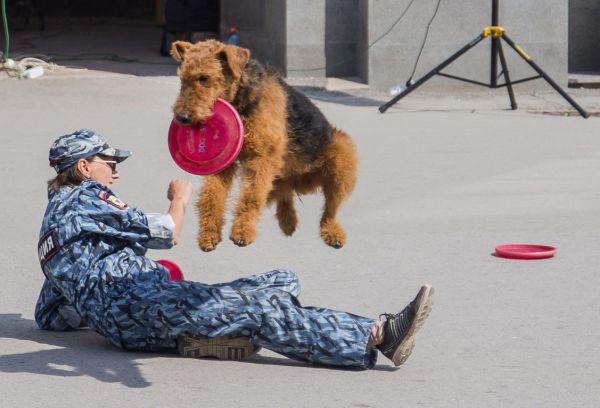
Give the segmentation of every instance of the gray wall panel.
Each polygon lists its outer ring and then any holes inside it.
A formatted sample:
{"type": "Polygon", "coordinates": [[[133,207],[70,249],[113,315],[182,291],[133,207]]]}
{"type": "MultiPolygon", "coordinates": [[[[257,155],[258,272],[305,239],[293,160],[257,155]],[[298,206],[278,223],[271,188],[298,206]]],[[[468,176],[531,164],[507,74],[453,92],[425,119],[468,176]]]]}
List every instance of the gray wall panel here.
{"type": "Polygon", "coordinates": [[[600,21],[600,2],[597,0],[569,0],[569,72],[600,72],[600,30],[598,30],[598,24],[600,21]]]}

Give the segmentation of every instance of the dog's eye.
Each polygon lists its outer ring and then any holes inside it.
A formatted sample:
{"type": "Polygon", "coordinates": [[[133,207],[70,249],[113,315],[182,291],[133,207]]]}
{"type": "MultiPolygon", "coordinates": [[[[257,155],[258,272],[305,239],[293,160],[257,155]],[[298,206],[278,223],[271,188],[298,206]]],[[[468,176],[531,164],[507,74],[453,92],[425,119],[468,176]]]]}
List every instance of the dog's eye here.
{"type": "Polygon", "coordinates": [[[198,77],[198,82],[201,84],[205,84],[207,82],[208,78],[206,76],[202,75],[198,77]]]}

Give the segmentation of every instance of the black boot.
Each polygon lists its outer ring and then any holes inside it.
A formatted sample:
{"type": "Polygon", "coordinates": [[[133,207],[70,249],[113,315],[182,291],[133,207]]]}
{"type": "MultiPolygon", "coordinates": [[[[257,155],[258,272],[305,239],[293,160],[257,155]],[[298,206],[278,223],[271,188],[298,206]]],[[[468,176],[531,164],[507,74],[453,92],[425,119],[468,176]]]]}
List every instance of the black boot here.
{"type": "Polygon", "coordinates": [[[401,365],[407,360],[411,353],[414,346],[415,336],[418,331],[429,314],[433,303],[433,297],[434,289],[429,285],[423,285],[414,300],[410,303],[398,314],[383,314],[386,318],[384,325],[384,335],[383,342],[376,347],[397,366],[401,365]]]}

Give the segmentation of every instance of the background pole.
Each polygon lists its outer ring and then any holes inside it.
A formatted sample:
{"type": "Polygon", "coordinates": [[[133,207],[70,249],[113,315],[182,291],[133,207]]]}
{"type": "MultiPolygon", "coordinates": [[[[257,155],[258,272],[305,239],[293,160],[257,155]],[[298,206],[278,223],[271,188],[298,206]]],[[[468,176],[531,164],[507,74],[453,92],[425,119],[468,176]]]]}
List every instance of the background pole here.
{"type": "MultiPolygon", "coordinates": [[[[498,43],[499,39],[492,36],[491,41],[491,58],[490,85],[491,88],[498,88],[498,43]]],[[[499,0],[492,0],[492,19],[491,26],[499,26],[499,0]]]]}

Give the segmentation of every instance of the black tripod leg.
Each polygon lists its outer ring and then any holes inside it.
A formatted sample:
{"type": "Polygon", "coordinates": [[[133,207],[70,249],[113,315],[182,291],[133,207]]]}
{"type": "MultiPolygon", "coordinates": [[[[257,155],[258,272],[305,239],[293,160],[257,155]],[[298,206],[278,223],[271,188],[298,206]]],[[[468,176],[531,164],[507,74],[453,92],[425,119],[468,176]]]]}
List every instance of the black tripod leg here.
{"type": "Polygon", "coordinates": [[[502,67],[506,85],[508,92],[512,110],[517,110],[517,104],[514,95],[508,67],[502,47],[501,41],[498,40],[497,44],[498,48],[498,52],[500,59],[502,67]]]}
{"type": "Polygon", "coordinates": [[[399,100],[417,88],[439,72],[470,49],[476,45],[486,37],[482,34],[481,34],[473,40],[428,73],[413,84],[407,87],[404,91],[397,95],[392,99],[379,107],[379,111],[383,113],[390,107],[396,103],[399,100]]]}
{"type": "Polygon", "coordinates": [[[532,68],[537,72],[564,98],[579,112],[582,117],[587,118],[589,117],[589,114],[579,105],[557,84],[528,56],[525,52],[508,37],[507,37],[505,33],[502,37],[532,68]]]}

